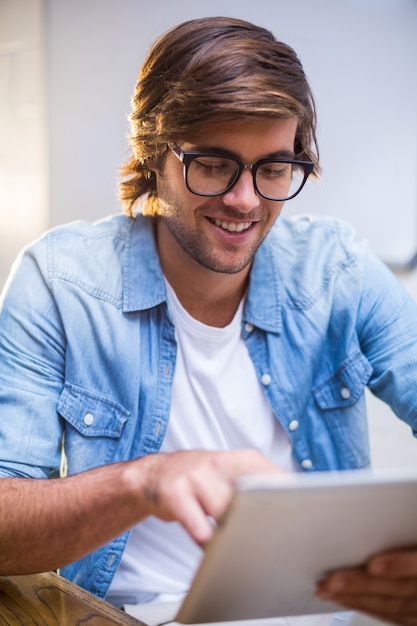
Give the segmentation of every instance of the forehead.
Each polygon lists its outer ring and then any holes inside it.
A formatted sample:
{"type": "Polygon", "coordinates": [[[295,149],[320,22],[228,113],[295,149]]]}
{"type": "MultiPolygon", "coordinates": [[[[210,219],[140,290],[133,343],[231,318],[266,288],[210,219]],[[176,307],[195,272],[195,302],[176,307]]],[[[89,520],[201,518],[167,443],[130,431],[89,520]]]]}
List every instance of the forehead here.
{"type": "Polygon", "coordinates": [[[203,128],[187,137],[184,141],[178,142],[183,150],[225,150],[249,159],[256,159],[276,152],[285,151],[293,152],[298,120],[294,117],[282,118],[272,118],[254,117],[245,119],[225,120],[214,120],[207,124],[203,128]]]}

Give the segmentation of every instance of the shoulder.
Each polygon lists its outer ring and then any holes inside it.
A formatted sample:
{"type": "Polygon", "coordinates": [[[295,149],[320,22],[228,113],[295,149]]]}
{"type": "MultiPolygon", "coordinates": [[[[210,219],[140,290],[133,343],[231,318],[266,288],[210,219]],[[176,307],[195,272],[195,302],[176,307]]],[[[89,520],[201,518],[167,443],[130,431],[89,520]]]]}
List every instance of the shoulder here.
{"type": "Polygon", "coordinates": [[[314,261],[317,269],[329,263],[357,266],[369,250],[368,241],[359,238],[354,228],[348,223],[340,219],[331,217],[320,217],[316,218],[308,215],[291,218],[280,218],[271,232],[271,239],[269,244],[273,250],[277,251],[277,257],[282,262],[282,254],[289,255],[293,260],[304,261],[310,264],[314,261]]]}
{"type": "Polygon", "coordinates": [[[94,242],[94,246],[105,246],[110,247],[117,244],[117,241],[125,241],[130,235],[134,221],[133,219],[123,215],[114,215],[96,222],[76,221],[59,226],[47,231],[39,241],[44,240],[47,245],[52,245],[64,249],[68,246],[77,249],[83,250],[90,242],[94,242]]]}
{"type": "Polygon", "coordinates": [[[132,233],[136,226],[136,220],[122,215],[116,215],[94,223],[78,221],[54,228],[45,233],[42,237],[25,249],[21,263],[34,275],[40,273],[53,290],[60,285],[75,286],[91,295],[120,304],[123,279],[123,270],[129,250],[132,233]]]}
{"type": "Polygon", "coordinates": [[[312,246],[320,244],[327,244],[326,248],[336,245],[347,249],[352,246],[354,247],[359,243],[356,231],[351,224],[339,218],[333,217],[315,217],[311,215],[299,215],[291,218],[287,217],[281,217],[277,222],[274,229],[274,236],[278,236],[283,241],[287,240],[303,246],[308,245],[312,246]]]}
{"type": "Polygon", "coordinates": [[[347,281],[352,282],[358,290],[363,282],[369,251],[368,241],[358,238],[353,227],[342,220],[336,218],[300,216],[293,218],[280,217],[265,242],[264,261],[270,262],[275,269],[278,282],[283,286],[293,304],[302,308],[309,306],[324,294],[335,287],[336,283],[340,286],[347,281]]]}
{"type": "Polygon", "coordinates": [[[47,232],[41,240],[32,247],[36,251],[37,246],[46,248],[48,252],[50,270],[55,275],[66,268],[67,272],[73,266],[85,267],[98,264],[102,265],[105,259],[110,255],[120,255],[130,237],[134,219],[121,215],[116,215],[93,223],[78,221],[59,226],[47,232]]]}

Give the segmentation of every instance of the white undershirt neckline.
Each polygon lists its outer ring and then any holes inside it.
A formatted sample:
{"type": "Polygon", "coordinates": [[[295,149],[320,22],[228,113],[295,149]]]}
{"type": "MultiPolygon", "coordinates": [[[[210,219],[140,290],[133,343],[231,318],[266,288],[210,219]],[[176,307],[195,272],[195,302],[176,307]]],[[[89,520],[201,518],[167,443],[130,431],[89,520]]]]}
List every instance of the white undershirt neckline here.
{"type": "Polygon", "coordinates": [[[258,378],[246,345],[242,337],[242,324],[244,304],[242,300],[230,324],[224,327],[211,327],[193,318],[183,307],[171,286],[166,282],[170,312],[174,324],[177,344],[177,356],[172,395],[171,418],[161,451],[165,452],[199,447],[216,450],[255,447],[288,471],[296,470],[292,460],[290,443],[287,435],[274,415],[266,396],[264,388],[258,378]]]}

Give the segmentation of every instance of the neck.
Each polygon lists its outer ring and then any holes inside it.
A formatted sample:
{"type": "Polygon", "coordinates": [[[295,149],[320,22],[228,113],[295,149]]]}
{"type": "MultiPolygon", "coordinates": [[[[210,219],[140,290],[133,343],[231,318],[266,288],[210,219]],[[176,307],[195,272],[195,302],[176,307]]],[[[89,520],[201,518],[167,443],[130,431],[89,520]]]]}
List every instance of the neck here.
{"type": "Polygon", "coordinates": [[[196,280],[194,284],[190,281],[186,284],[182,281],[178,281],[175,276],[171,276],[167,271],[166,278],[174,290],[180,302],[190,315],[199,321],[207,325],[217,327],[223,327],[229,324],[232,320],[244,295],[246,288],[246,281],[237,285],[232,288],[230,284],[225,284],[226,281],[217,279],[213,284],[209,285],[209,281],[202,281],[196,280]]]}
{"type": "Polygon", "coordinates": [[[229,274],[212,271],[192,259],[174,241],[161,241],[158,236],[158,247],[161,265],[165,277],[175,292],[182,305],[192,317],[205,324],[217,327],[224,327],[231,322],[247,289],[250,266],[237,273],[229,274]]]}

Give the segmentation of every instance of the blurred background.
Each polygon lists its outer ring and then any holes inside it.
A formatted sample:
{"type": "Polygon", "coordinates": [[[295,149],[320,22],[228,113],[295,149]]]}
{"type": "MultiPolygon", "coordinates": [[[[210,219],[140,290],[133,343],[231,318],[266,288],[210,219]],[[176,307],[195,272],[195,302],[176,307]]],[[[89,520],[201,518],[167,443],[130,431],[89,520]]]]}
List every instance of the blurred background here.
{"type": "MultiPolygon", "coordinates": [[[[313,88],[319,116],[319,140],[323,173],[320,183],[310,183],[300,196],[286,205],[286,213],[333,214],[352,222],[361,237],[368,238],[376,252],[391,266],[417,301],[417,274],[413,262],[417,249],[417,0],[258,0],[254,3],[237,0],[66,0],[0,0],[0,288],[4,283],[18,250],[52,226],[78,219],[95,220],[120,210],[116,191],[118,167],[128,154],[126,137],[131,96],[143,58],[154,39],[172,25],[188,19],[211,15],[227,15],[249,20],[266,27],[297,50],[313,88]]],[[[369,396],[372,450],[375,466],[417,465],[417,446],[407,426],[392,418],[391,411],[369,396]]]]}

